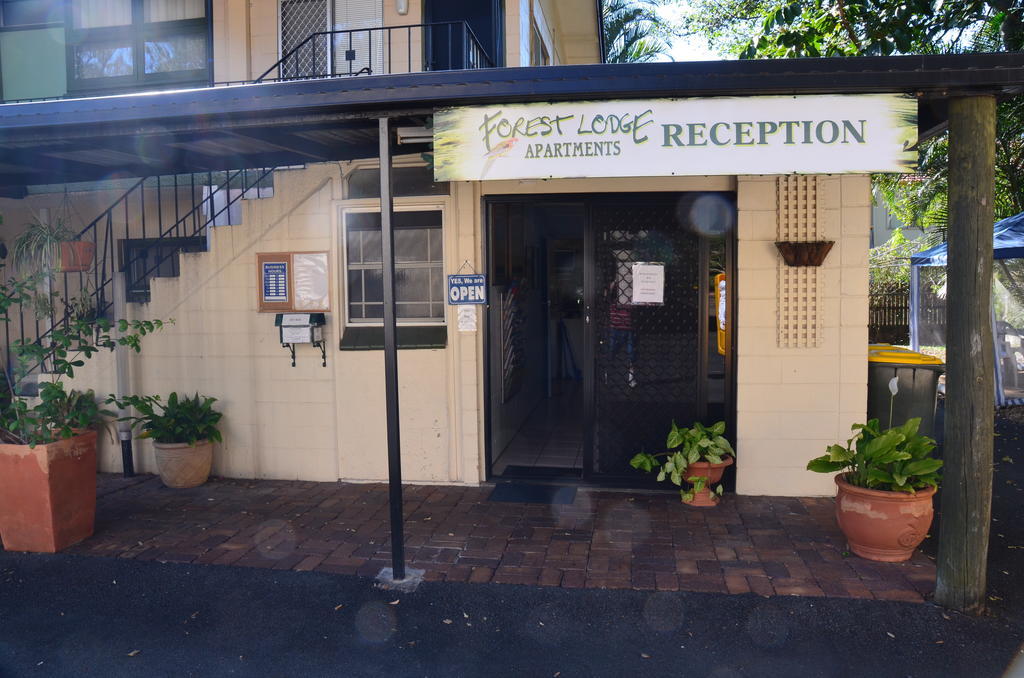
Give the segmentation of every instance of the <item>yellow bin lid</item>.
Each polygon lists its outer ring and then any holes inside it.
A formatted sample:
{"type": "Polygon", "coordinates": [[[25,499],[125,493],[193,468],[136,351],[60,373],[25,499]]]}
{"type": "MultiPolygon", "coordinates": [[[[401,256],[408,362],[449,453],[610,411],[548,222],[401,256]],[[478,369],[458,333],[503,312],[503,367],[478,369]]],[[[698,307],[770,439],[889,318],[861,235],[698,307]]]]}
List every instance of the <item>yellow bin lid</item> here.
{"type": "Polygon", "coordinates": [[[915,365],[944,365],[943,361],[933,356],[913,351],[907,348],[883,344],[869,345],[868,361],[872,363],[897,363],[915,365]]]}

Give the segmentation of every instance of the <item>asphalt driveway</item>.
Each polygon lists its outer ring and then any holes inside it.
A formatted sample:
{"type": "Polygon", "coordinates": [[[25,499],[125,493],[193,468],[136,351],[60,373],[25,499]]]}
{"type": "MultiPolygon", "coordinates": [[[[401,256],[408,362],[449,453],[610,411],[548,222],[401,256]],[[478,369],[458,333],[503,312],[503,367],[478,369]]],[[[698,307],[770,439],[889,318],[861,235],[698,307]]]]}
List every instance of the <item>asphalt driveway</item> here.
{"type": "Polygon", "coordinates": [[[376,590],[369,579],[341,575],[157,563],[63,555],[47,556],[0,553],[0,676],[399,676],[794,676],[1000,676],[1020,650],[1021,628],[998,618],[966,619],[928,604],[825,598],[661,592],[577,590],[493,584],[426,583],[411,595],[376,590]]]}

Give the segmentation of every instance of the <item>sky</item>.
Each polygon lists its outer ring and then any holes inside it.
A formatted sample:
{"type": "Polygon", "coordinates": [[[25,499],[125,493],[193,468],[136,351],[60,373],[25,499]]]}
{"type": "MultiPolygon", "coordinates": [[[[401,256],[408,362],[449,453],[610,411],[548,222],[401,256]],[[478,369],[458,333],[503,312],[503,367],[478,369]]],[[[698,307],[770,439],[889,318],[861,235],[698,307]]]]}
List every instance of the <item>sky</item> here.
{"type": "MultiPolygon", "coordinates": [[[[694,39],[675,38],[670,54],[674,61],[690,61],[719,60],[723,58],[708,48],[705,40],[698,38],[694,39]]],[[[663,6],[660,13],[668,20],[678,19],[683,10],[680,2],[674,5],[663,6]]]]}

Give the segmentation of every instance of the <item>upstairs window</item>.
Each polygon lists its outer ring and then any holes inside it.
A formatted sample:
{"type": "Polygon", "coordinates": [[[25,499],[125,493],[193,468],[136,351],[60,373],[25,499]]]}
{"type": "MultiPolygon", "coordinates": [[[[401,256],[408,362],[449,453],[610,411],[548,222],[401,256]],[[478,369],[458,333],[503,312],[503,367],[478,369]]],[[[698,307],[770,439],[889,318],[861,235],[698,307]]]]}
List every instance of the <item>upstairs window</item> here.
{"type": "Polygon", "coordinates": [[[208,0],[71,0],[68,12],[69,87],[72,91],[127,90],[164,84],[206,83],[210,80],[209,9],[208,0]]]}
{"type": "Polygon", "coordinates": [[[0,0],[0,26],[7,27],[55,24],[63,23],[64,19],[63,10],[50,0],[0,0]]]}
{"type": "Polygon", "coordinates": [[[530,27],[530,66],[539,66],[550,65],[551,61],[549,52],[539,28],[535,20],[531,18],[530,27]]]}

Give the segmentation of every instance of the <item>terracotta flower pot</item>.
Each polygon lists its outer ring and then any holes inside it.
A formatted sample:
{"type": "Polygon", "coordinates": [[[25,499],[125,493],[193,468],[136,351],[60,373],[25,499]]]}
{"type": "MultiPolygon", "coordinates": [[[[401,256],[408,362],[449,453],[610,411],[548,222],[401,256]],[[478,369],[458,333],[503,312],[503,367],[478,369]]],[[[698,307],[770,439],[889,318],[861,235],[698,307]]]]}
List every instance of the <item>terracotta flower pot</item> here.
{"type": "Polygon", "coordinates": [[[205,483],[209,476],[211,468],[213,444],[206,440],[200,440],[193,447],[187,443],[162,443],[154,442],[156,460],[159,474],[163,483],[168,487],[181,489],[195,487],[205,483]]]}
{"type": "Polygon", "coordinates": [[[91,267],[93,262],[95,250],[95,244],[90,242],[78,241],[68,241],[60,243],[59,254],[59,270],[62,272],[83,272],[88,271],[91,267]]]}
{"type": "Polygon", "coordinates": [[[916,494],[868,489],[850,485],[840,473],[834,478],[838,487],[836,502],[836,515],[839,526],[846,537],[850,548],[856,554],[867,559],[885,562],[902,562],[911,558],[915,550],[926,536],[933,519],[933,497],[937,488],[919,489],[916,494]]]}
{"type": "Polygon", "coordinates": [[[49,444],[36,446],[0,444],[0,536],[5,550],[54,553],[93,535],[96,506],[96,431],[87,431],[73,437],[49,444]]]}
{"type": "Polygon", "coordinates": [[[696,507],[714,507],[719,503],[720,497],[712,491],[714,485],[720,481],[725,469],[734,462],[733,457],[726,457],[721,463],[717,464],[701,461],[690,464],[687,468],[684,479],[692,477],[703,477],[707,479],[703,489],[695,491],[693,499],[688,501],[684,500],[686,504],[696,507]]]}

